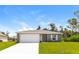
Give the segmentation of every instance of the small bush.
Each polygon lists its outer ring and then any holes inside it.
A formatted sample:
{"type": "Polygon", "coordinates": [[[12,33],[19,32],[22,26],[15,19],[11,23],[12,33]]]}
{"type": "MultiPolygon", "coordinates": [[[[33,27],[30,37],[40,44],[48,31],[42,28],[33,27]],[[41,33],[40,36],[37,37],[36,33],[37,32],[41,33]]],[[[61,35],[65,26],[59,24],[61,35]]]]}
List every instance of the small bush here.
{"type": "Polygon", "coordinates": [[[62,39],[65,41],[68,42],[72,41],[70,42],[79,42],[79,35],[73,35],[73,36],[66,38],[62,39]]]}
{"type": "Polygon", "coordinates": [[[1,43],[3,41],[1,40],[0,40],[1,43]]]}
{"type": "Polygon", "coordinates": [[[71,41],[67,38],[63,38],[64,41],[66,42],[71,41]]]}

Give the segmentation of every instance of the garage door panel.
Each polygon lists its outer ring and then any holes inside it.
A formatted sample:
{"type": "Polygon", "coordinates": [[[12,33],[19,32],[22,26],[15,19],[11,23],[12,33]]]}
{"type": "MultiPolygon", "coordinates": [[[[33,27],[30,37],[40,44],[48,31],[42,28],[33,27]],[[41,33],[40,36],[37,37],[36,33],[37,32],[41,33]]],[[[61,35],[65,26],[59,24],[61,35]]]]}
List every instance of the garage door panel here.
{"type": "Polygon", "coordinates": [[[20,42],[22,42],[27,43],[25,42],[30,43],[35,42],[39,42],[39,34],[24,34],[20,35],[20,42]]]}

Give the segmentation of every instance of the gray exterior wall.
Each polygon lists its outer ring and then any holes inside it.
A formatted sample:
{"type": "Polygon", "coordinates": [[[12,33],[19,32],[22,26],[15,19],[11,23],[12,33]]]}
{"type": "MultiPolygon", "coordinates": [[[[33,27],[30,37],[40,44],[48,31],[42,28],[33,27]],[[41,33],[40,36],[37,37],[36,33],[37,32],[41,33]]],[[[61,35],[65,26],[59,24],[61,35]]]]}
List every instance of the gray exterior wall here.
{"type": "Polygon", "coordinates": [[[46,34],[47,37],[44,36],[45,34],[41,34],[41,36],[40,36],[41,38],[40,39],[42,42],[54,42],[54,41],[61,41],[61,35],[58,34],[55,34],[55,37],[53,37],[54,34],[52,35],[52,34],[46,34]],[[55,40],[52,39],[55,39],[55,40]],[[44,37],[43,36],[44,36],[44,37]]]}

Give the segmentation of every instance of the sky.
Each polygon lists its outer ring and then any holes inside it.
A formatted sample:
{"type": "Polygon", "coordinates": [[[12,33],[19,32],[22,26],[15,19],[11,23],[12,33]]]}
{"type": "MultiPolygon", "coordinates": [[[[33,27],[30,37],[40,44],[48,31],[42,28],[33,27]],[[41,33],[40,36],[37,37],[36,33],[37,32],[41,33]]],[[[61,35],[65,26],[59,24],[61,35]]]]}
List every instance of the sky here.
{"type": "Polygon", "coordinates": [[[57,26],[57,27],[62,26],[66,27],[68,19],[70,19],[76,17],[74,14],[74,10],[75,11],[79,9],[79,6],[75,5],[0,5],[0,31],[6,32],[6,31],[10,32],[10,35],[15,35],[16,33],[17,32],[23,30],[29,30],[36,29],[39,25],[43,28],[47,28],[48,26],[48,24],[53,23],[57,26]]]}

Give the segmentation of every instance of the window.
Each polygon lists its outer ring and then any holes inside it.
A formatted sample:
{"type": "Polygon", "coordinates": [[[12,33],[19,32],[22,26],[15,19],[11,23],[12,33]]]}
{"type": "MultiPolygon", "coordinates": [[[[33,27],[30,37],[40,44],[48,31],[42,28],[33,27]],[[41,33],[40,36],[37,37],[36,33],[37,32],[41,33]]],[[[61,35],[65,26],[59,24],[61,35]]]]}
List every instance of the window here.
{"type": "Polygon", "coordinates": [[[56,35],[52,35],[52,41],[55,40],[56,40],[56,35]]]}

